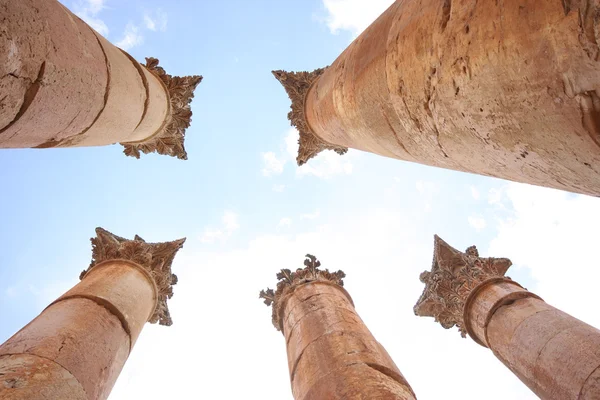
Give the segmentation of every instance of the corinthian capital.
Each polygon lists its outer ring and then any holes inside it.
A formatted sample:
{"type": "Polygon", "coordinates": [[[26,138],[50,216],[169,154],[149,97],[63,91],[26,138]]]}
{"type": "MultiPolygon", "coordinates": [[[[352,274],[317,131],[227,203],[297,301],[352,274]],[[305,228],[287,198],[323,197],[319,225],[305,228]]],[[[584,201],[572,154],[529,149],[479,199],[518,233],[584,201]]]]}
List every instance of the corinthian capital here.
{"type": "Polygon", "coordinates": [[[131,240],[120,237],[102,228],[96,228],[96,237],[91,239],[92,245],[92,260],[89,268],[80,274],[80,279],[84,279],[87,273],[98,264],[105,261],[121,259],[133,262],[146,269],[153,279],[158,290],[158,301],[157,306],[148,322],[153,323],[158,322],[162,325],[171,326],[172,322],[167,304],[167,300],[173,296],[173,287],[177,282],[177,276],[171,273],[171,268],[174,257],[185,242],[185,238],[169,242],[157,243],[148,243],[137,235],[131,240]]]}
{"type": "Polygon", "coordinates": [[[463,317],[465,304],[472,291],[483,282],[494,278],[503,277],[506,272],[512,264],[510,260],[505,258],[481,258],[475,246],[471,246],[464,252],[459,251],[449,245],[435,234],[434,241],[434,253],[431,271],[426,271],[421,274],[420,279],[425,285],[424,291],[414,308],[415,315],[433,317],[446,329],[457,326],[462,336],[466,336],[465,322],[463,317]]]}
{"type": "Polygon", "coordinates": [[[343,280],[345,273],[340,270],[331,273],[328,269],[323,270],[319,269],[321,264],[314,255],[307,254],[304,263],[305,267],[297,269],[294,273],[288,269],[282,269],[277,275],[278,282],[275,290],[268,288],[260,292],[259,298],[264,299],[264,303],[268,306],[272,306],[272,320],[273,324],[278,331],[282,330],[281,324],[282,323],[280,301],[285,295],[292,292],[296,286],[307,283],[319,281],[331,283],[343,287],[343,280]]]}
{"type": "Polygon", "coordinates": [[[341,155],[345,154],[348,149],[344,147],[328,143],[323,140],[314,133],[307,122],[305,110],[305,100],[310,88],[317,79],[324,73],[325,69],[317,69],[311,72],[304,71],[300,72],[289,72],[281,70],[271,71],[275,77],[282,85],[286,91],[292,103],[291,110],[288,114],[288,118],[293,126],[296,127],[300,134],[297,162],[300,166],[324,150],[332,150],[341,155]]]}

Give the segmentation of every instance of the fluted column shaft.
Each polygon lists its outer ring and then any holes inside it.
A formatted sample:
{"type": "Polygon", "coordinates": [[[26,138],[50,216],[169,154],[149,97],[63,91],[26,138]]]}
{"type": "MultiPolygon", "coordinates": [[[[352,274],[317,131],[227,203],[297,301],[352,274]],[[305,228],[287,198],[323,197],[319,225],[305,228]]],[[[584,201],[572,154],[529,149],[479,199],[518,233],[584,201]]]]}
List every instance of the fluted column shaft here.
{"type": "Polygon", "coordinates": [[[177,280],[171,272],[171,263],[175,254],[183,244],[184,240],[154,244],[137,237],[133,240],[125,240],[98,227],[98,237],[93,240],[93,260],[91,266],[81,274],[82,281],[68,291],[47,307],[40,315],[0,346],[0,400],[22,400],[70,399],[77,400],[103,400],[108,397],[142,329],[146,322],[159,322],[164,325],[170,325],[171,321],[166,301],[172,294],[172,286],[177,280]]]}
{"type": "Polygon", "coordinates": [[[324,148],[353,148],[407,161],[599,196],[600,192],[600,96],[600,64],[597,60],[599,49],[596,33],[599,6],[593,1],[519,0],[472,0],[466,1],[438,0],[406,1],[398,0],[372,24],[323,72],[310,77],[276,72],[292,98],[297,93],[290,117],[301,133],[299,159],[300,164],[324,148]],[[302,139],[314,135],[318,138],[302,139]]]}
{"type": "Polygon", "coordinates": [[[276,293],[270,290],[260,292],[267,304],[273,303],[273,322],[276,328],[282,332],[286,340],[289,372],[293,395],[296,400],[341,400],[366,399],[415,400],[412,389],[382,345],[378,343],[356,312],[351,297],[342,286],[343,272],[331,273],[317,269],[320,264],[313,256],[307,256],[306,268],[295,271],[284,270],[277,276],[283,280],[278,285],[276,293]]]}
{"type": "MultiPolygon", "coordinates": [[[[152,151],[184,158],[182,130],[180,137],[174,134],[173,115],[183,107],[189,112],[191,93],[202,77],[187,77],[188,97],[181,105],[166,85],[172,78],[157,68],[153,59],[144,67],[128,54],[110,43],[56,0],[0,0],[0,15],[4,16],[3,32],[0,36],[0,59],[4,60],[0,68],[0,148],[36,148],[94,146],[124,143],[127,155],[139,156],[139,151],[146,152],[152,151]],[[178,144],[168,143],[167,137],[178,144]]],[[[183,119],[189,124],[189,116],[179,115],[183,119]]]]}
{"type": "Polygon", "coordinates": [[[29,324],[14,335],[0,347],[0,370],[4,374],[0,379],[14,387],[8,390],[0,384],[0,399],[72,398],[83,399],[106,399],[112,388],[124,364],[137,337],[156,306],[157,296],[155,284],[144,268],[131,262],[114,260],[98,265],[78,284],[53,303],[29,324]],[[52,361],[52,369],[61,370],[64,376],[70,378],[72,384],[57,385],[53,376],[43,374],[44,366],[52,361]],[[66,387],[73,389],[77,397],[64,397],[66,387]],[[50,387],[54,387],[42,397],[40,393],[50,387]]]}
{"type": "Polygon", "coordinates": [[[465,318],[467,329],[471,337],[487,347],[533,391],[542,399],[579,400],[600,399],[600,330],[593,327],[553,307],[511,281],[490,281],[479,286],[471,296],[465,307],[465,318]]]}

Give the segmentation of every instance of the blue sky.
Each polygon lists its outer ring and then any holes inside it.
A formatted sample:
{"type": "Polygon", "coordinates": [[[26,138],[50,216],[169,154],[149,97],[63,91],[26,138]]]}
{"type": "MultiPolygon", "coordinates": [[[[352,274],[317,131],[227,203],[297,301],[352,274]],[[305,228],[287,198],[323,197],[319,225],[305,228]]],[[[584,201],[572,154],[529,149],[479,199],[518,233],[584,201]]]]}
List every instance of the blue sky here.
{"type": "Polygon", "coordinates": [[[328,151],[299,169],[294,162],[297,134],[286,119],[290,104],[283,89],[270,73],[272,69],[310,70],[330,64],[352,39],[392,2],[388,0],[121,1],[113,0],[67,0],[64,4],[141,61],[147,56],[158,57],[168,74],[205,76],[192,103],[193,121],[186,134],[187,161],[151,154],[138,160],[123,156],[121,146],[41,150],[5,150],[0,153],[0,211],[2,252],[0,258],[0,341],[4,341],[39,313],[51,301],[77,282],[78,273],[89,265],[94,228],[99,225],[125,238],[137,234],[152,242],[188,238],[173,267],[180,278],[171,305],[174,327],[146,326],[116,386],[110,399],[153,398],[260,398],[291,399],[283,338],[270,324],[270,310],[257,299],[259,289],[275,285],[277,269],[300,267],[305,253],[312,252],[329,268],[347,272],[346,287],[355,300],[358,312],[401,369],[421,400],[441,398],[444,389],[470,378],[460,389],[460,399],[481,399],[481,391],[493,384],[497,393],[486,393],[488,399],[531,399],[535,398],[490,352],[427,319],[414,317],[411,310],[422,290],[418,273],[430,267],[434,232],[459,249],[476,243],[482,255],[511,258],[515,264],[509,275],[556,306],[598,327],[600,318],[592,306],[585,306],[581,293],[595,293],[594,280],[600,277],[597,258],[593,253],[599,220],[598,199],[418,165],[354,151],[342,157],[328,151]],[[155,385],[157,370],[171,385],[155,385]]]}

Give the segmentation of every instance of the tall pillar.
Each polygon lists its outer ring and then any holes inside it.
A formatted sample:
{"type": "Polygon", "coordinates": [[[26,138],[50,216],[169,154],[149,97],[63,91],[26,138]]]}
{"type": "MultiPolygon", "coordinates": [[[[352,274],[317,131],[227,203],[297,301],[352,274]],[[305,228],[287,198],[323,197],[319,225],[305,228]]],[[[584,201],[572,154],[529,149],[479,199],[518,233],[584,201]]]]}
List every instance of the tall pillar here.
{"type": "Polygon", "coordinates": [[[351,297],[343,287],[344,271],[331,272],[320,270],[320,263],[313,255],[306,255],[305,268],[292,272],[288,269],[283,269],[276,275],[279,281],[276,290],[269,289],[261,291],[260,296],[268,306],[272,304],[272,322],[276,329],[282,332],[286,340],[289,372],[293,395],[296,400],[351,399],[382,399],[414,400],[415,396],[410,386],[381,344],[377,342],[356,312],[351,297]]]}
{"type": "Polygon", "coordinates": [[[544,400],[600,400],[600,331],[589,325],[551,306],[504,275],[511,265],[511,261],[504,258],[480,258],[475,246],[468,248],[465,253],[458,251],[436,236],[432,270],[421,274],[421,281],[426,284],[424,292],[414,308],[416,315],[434,317],[446,330],[456,325],[464,338],[467,334],[477,343],[488,348],[538,396],[544,400]]]}
{"type": "Polygon", "coordinates": [[[201,76],[174,77],[165,73],[155,58],[146,58],[146,64],[140,64],[127,53],[113,45],[84,22],[55,0],[0,0],[0,15],[4,16],[0,30],[0,138],[0,148],[35,148],[97,146],[120,143],[125,147],[124,154],[140,158],[140,152],[147,153],[155,152],[185,159],[184,134],[191,121],[190,104],[194,90],[201,80],[201,76]]]}
{"type": "Polygon", "coordinates": [[[300,132],[300,146],[297,161],[301,165],[324,149],[332,149],[340,153],[353,148],[407,161],[599,196],[600,194],[600,70],[598,36],[600,8],[596,1],[518,0],[470,0],[466,1],[438,0],[408,1],[398,0],[361,34],[328,68],[307,72],[274,71],[274,75],[283,85],[292,101],[292,111],[287,116],[300,132]]]}
{"type": "Polygon", "coordinates": [[[184,243],[185,239],[162,243],[147,243],[137,235],[134,240],[126,240],[97,227],[97,237],[92,239],[93,255],[91,266],[80,275],[81,282],[52,303],[35,319],[0,346],[0,400],[39,400],[46,399],[101,400],[107,398],[145,323],[158,323],[168,326],[172,324],[167,301],[173,294],[172,285],[177,284],[177,277],[170,272],[174,256],[184,243]]]}

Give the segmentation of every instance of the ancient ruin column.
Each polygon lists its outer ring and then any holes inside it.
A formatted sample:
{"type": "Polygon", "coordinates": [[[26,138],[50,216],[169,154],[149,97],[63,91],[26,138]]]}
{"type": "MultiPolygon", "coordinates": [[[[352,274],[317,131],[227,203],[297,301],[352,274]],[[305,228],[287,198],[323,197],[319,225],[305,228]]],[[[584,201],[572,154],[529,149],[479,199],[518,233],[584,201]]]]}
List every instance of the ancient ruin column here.
{"type": "Polygon", "coordinates": [[[293,395],[296,400],[385,399],[414,400],[415,396],[411,388],[382,345],[378,343],[355,311],[353,302],[347,291],[342,287],[345,274],[341,271],[331,273],[327,270],[319,270],[320,264],[313,255],[306,255],[305,268],[292,272],[288,269],[283,269],[277,275],[279,282],[275,291],[271,289],[261,291],[260,295],[267,305],[272,305],[272,321],[276,329],[282,332],[286,340],[289,371],[293,395]]]}
{"type": "Polygon", "coordinates": [[[427,286],[414,309],[416,315],[434,317],[446,330],[456,325],[464,338],[468,334],[477,343],[488,348],[538,396],[544,400],[600,400],[600,331],[589,325],[551,306],[504,275],[511,265],[511,261],[504,258],[480,258],[475,246],[468,248],[465,253],[455,250],[436,235],[432,270],[421,275],[421,280],[427,286]]]}
{"type": "Polygon", "coordinates": [[[84,22],[55,0],[0,0],[0,101],[0,148],[35,148],[97,146],[120,142],[125,147],[124,154],[138,158],[141,153],[156,152],[186,160],[183,135],[191,120],[190,103],[201,76],[172,77],[159,67],[157,59],[147,57],[145,65],[140,64],[127,53],[113,45],[84,22]]]}
{"type": "Polygon", "coordinates": [[[92,239],[93,255],[91,266],[80,275],[81,282],[52,303],[35,319],[0,346],[0,400],[40,400],[44,399],[98,400],[107,398],[145,323],[159,323],[167,326],[172,324],[167,304],[173,293],[172,286],[177,283],[177,277],[171,273],[171,264],[176,253],[182,246],[185,239],[163,243],[147,243],[137,235],[134,240],[126,240],[97,227],[97,237],[92,239]]]}
{"type": "Polygon", "coordinates": [[[599,196],[600,194],[600,74],[598,24],[599,6],[597,1],[519,0],[474,0],[462,1],[442,0],[405,1],[397,0],[342,53],[330,67],[309,72],[274,71],[275,76],[283,85],[292,101],[292,110],[288,116],[300,133],[300,146],[297,160],[300,165],[324,149],[333,149],[342,155],[349,147],[407,161],[599,196]]]}

